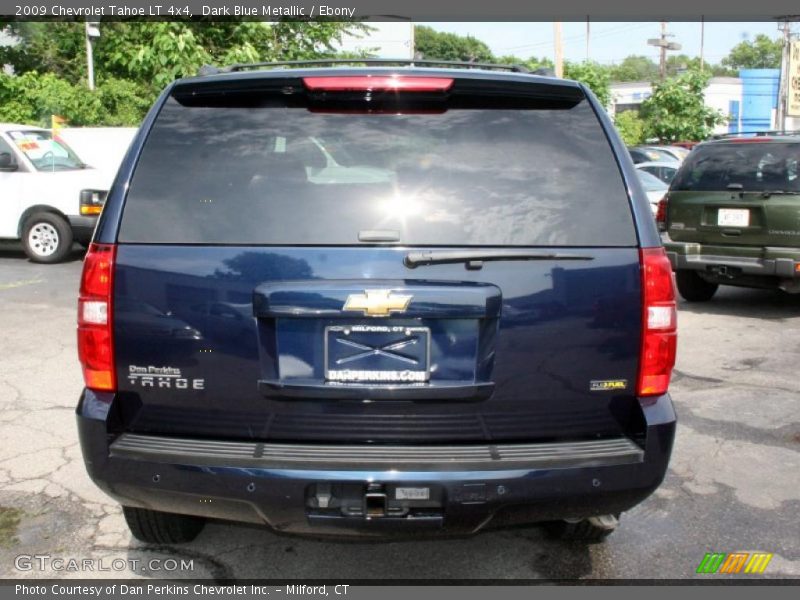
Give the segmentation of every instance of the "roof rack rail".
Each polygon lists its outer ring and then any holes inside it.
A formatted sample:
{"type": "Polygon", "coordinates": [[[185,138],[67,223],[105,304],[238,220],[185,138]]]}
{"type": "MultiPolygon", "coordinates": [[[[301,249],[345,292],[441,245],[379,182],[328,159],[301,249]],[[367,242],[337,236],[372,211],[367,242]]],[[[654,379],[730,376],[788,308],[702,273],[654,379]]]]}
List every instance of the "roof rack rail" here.
{"type": "MultiPolygon", "coordinates": [[[[521,65],[486,63],[422,59],[424,60],[370,58],[349,58],[345,59],[327,59],[305,60],[271,62],[239,63],[223,67],[217,67],[205,65],[199,69],[198,76],[204,76],[232,72],[238,72],[253,69],[280,68],[310,66],[331,66],[353,64],[363,64],[369,66],[439,66],[453,68],[499,70],[504,70],[519,73],[530,73],[529,69],[521,65]]],[[[543,69],[538,69],[533,73],[541,75],[547,75],[543,69]]]]}
{"type": "Polygon", "coordinates": [[[754,137],[777,136],[800,136],[800,130],[766,130],[768,131],[748,132],[729,133],[721,134],[715,134],[711,136],[711,139],[721,139],[741,137],[754,137]]]}

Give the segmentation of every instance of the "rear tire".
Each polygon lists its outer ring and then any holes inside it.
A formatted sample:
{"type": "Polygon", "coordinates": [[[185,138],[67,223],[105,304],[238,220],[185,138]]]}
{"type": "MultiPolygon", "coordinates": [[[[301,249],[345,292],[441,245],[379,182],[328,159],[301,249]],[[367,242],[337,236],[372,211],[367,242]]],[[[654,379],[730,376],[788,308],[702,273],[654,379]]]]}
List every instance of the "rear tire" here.
{"type": "Polygon", "coordinates": [[[618,515],[603,515],[588,518],[573,522],[571,521],[558,521],[546,524],[547,533],[552,537],[563,541],[567,541],[589,543],[599,543],[604,541],[618,526],[618,515]]]}
{"type": "Polygon", "coordinates": [[[189,542],[195,539],[205,526],[205,518],[168,513],[133,507],[123,507],[123,511],[126,522],[133,536],[140,541],[152,544],[177,544],[189,542]]]}
{"type": "Polygon", "coordinates": [[[72,230],[67,222],[57,214],[44,212],[32,215],[25,221],[22,232],[22,241],[25,252],[30,259],[35,262],[48,264],[60,262],[67,256],[70,251],[73,240],[72,230]]]}
{"type": "Polygon", "coordinates": [[[701,278],[695,271],[687,270],[681,270],[676,272],[676,281],[678,290],[681,296],[688,302],[704,302],[710,300],[716,292],[719,286],[715,283],[711,283],[701,278]]]}

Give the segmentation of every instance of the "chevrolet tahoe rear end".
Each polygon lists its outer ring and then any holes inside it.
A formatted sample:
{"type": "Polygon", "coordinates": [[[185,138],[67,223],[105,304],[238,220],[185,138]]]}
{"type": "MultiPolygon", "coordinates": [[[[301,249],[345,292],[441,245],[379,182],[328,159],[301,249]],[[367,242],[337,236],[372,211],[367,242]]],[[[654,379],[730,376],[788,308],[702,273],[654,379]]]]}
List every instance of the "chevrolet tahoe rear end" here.
{"type": "Polygon", "coordinates": [[[98,485],[122,504],[135,537],[152,542],[183,542],[197,535],[206,517],[265,524],[284,532],[378,536],[426,532],[463,535],[491,526],[549,521],[561,534],[599,540],[614,528],[618,515],[648,497],[666,475],[676,419],[667,390],[675,353],[676,317],[671,270],[629,157],[596,99],[580,83],[483,69],[372,68],[260,70],[185,79],[170,85],[149,114],[113,185],[84,269],[79,312],[79,346],[87,386],[76,411],[87,470],[98,485]]]}

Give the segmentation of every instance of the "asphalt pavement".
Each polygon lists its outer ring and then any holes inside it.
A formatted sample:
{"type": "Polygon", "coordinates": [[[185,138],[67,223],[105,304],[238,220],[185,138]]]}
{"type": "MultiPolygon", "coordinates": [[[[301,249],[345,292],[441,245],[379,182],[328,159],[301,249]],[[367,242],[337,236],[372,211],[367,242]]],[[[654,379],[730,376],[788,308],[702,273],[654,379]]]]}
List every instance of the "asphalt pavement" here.
{"type": "Polygon", "coordinates": [[[766,552],[774,554],[764,575],[739,575],[730,577],[800,577],[800,378],[800,297],[769,291],[723,288],[711,302],[700,305],[680,304],[678,363],[671,392],[679,415],[678,436],[667,480],[652,497],[622,517],[620,527],[604,544],[588,546],[551,541],[539,527],[488,532],[462,539],[390,542],[345,542],[289,537],[259,527],[213,522],[193,543],[172,547],[149,548],[130,537],[118,506],[95,487],[84,472],[73,411],[83,385],[75,345],[76,296],[82,256],[78,248],[67,263],[41,266],[28,261],[16,245],[0,246],[0,574],[1,578],[82,577],[302,578],[357,579],[411,579],[661,578],[720,577],[694,574],[705,552],[766,552]],[[36,565],[18,557],[31,555],[100,559],[91,564],[107,570],[84,573],[36,565]],[[193,567],[171,571],[169,559],[190,561],[193,567]]]}

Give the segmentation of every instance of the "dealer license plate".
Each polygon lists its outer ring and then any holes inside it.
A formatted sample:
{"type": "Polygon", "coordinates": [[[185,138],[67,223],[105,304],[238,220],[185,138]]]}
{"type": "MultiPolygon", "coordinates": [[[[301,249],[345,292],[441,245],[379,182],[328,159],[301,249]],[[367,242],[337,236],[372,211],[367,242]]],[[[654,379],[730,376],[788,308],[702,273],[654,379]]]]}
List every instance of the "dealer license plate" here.
{"type": "Polygon", "coordinates": [[[410,327],[393,325],[361,324],[344,326],[330,326],[325,329],[325,379],[330,382],[387,383],[407,384],[428,382],[430,376],[430,330],[426,327],[410,327]]]}

